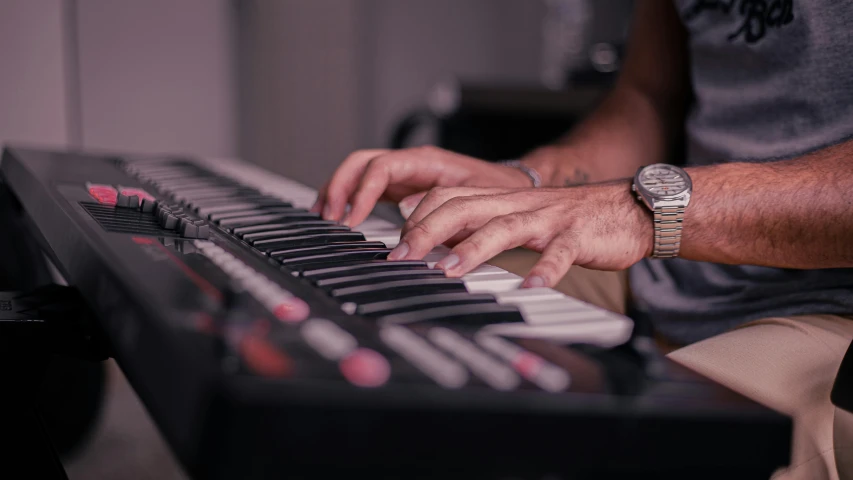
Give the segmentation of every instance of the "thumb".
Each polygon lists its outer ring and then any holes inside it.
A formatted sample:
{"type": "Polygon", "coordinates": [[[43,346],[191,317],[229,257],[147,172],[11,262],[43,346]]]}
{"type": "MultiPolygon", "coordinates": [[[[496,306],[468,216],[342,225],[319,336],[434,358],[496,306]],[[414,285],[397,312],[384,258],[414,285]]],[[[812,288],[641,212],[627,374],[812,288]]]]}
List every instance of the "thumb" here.
{"type": "Polygon", "coordinates": [[[421,200],[426,196],[428,192],[424,191],[406,197],[400,201],[398,205],[400,212],[404,219],[408,219],[409,217],[417,207],[421,200]]]}

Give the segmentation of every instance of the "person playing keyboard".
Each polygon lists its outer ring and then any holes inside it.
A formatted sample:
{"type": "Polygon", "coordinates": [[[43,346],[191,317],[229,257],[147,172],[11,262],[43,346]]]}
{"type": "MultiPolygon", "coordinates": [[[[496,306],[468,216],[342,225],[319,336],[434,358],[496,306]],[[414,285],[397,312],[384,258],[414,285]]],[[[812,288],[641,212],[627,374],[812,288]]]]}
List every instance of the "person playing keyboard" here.
{"type": "Polygon", "coordinates": [[[487,261],[526,271],[525,287],[551,286],[600,306],[650,319],[662,343],[676,348],[669,357],[795,419],[794,446],[790,467],[775,478],[842,478],[853,421],[830,403],[829,394],[840,361],[853,337],[853,146],[853,79],[847,53],[853,46],[848,24],[853,20],[853,3],[823,0],[756,2],[752,1],[644,0],[637,4],[629,51],[617,85],[593,114],[558,143],[540,148],[513,164],[494,164],[428,146],[403,150],[363,150],[349,155],[322,190],[313,210],[352,227],[363,221],[380,199],[398,202],[407,219],[401,240],[389,259],[420,259],[439,243],[454,246],[437,267],[456,278],[487,261]],[[686,128],[688,147],[683,169],[665,163],[682,128],[686,128]],[[542,254],[522,266],[524,253],[498,254],[519,247],[542,254]]]}

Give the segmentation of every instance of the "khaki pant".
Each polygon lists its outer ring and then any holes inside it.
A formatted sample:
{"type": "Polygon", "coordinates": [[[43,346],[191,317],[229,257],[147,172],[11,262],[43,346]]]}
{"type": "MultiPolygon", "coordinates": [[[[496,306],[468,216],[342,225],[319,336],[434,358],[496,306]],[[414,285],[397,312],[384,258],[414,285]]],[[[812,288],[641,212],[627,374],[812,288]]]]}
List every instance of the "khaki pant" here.
{"type": "MultiPolygon", "coordinates": [[[[671,350],[668,357],[717,382],[754,400],[793,418],[794,426],[791,461],[789,468],[774,473],[773,480],[814,479],[853,479],[853,415],[832,405],[829,396],[840,363],[853,337],[853,318],[830,315],[808,315],[785,318],[768,318],[754,321],[722,334],[678,349],[662,343],[662,349],[671,350]]],[[[625,313],[628,290],[627,272],[602,272],[573,267],[556,288],[566,294],[615,312],[625,313]]],[[[513,250],[500,255],[488,262],[520,275],[526,274],[538,258],[538,254],[524,250],[513,250]]]]}

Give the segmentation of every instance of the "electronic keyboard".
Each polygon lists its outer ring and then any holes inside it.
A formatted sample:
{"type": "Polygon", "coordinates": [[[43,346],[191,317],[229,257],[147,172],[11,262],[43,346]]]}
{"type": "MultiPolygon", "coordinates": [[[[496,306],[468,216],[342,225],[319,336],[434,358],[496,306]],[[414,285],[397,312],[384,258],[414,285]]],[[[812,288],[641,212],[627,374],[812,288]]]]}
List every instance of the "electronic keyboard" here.
{"type": "Polygon", "coordinates": [[[448,250],[441,246],[419,261],[387,261],[386,256],[399,240],[399,226],[375,216],[353,230],[309,212],[316,191],[238,160],[6,148],[0,164],[0,177],[13,193],[33,227],[26,234],[38,242],[69,284],[76,287],[96,314],[114,356],[186,470],[196,478],[281,478],[285,476],[341,476],[358,470],[374,477],[503,478],[512,475],[561,475],[567,478],[605,478],[640,473],[662,478],[766,477],[789,460],[791,420],[665,360],[649,339],[632,331],[632,320],[546,288],[520,289],[522,277],[486,264],[460,278],[448,278],[433,266],[448,250]]]}

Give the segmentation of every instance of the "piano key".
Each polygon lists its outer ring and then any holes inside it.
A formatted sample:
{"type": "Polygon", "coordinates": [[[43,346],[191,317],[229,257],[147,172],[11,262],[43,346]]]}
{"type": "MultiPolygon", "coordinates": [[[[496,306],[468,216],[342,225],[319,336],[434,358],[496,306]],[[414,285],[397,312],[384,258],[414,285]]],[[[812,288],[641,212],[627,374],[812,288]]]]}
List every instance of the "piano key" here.
{"type": "Polygon", "coordinates": [[[544,287],[536,287],[538,288],[521,289],[495,294],[499,303],[511,303],[528,301],[535,302],[550,300],[557,300],[567,298],[564,294],[550,288],[544,287]]]}
{"type": "Polygon", "coordinates": [[[444,273],[439,270],[408,270],[377,272],[373,272],[366,274],[316,280],[315,285],[319,288],[328,289],[362,285],[366,285],[395,280],[402,280],[420,278],[445,278],[444,273]]]}
{"type": "Polygon", "coordinates": [[[472,343],[457,333],[447,328],[439,327],[430,329],[427,334],[428,339],[464,363],[476,375],[493,388],[503,391],[510,391],[518,387],[521,382],[520,377],[504,363],[487,354],[478,348],[472,343]]]}
{"type": "Polygon", "coordinates": [[[505,273],[496,275],[470,276],[465,275],[461,277],[470,292],[489,292],[494,293],[518,289],[523,282],[524,278],[506,271],[505,273]]]}
{"type": "Polygon", "coordinates": [[[459,279],[443,278],[429,278],[410,280],[400,280],[376,283],[371,285],[364,285],[334,289],[329,292],[331,296],[341,302],[352,302],[358,305],[364,303],[370,303],[381,300],[398,297],[413,296],[447,292],[465,292],[465,286],[459,279]]]}
{"type": "Polygon", "coordinates": [[[524,322],[524,316],[514,307],[492,303],[483,303],[481,304],[473,304],[446,306],[383,316],[378,318],[378,322],[382,325],[395,324],[408,324],[422,322],[436,322],[454,324],[459,324],[467,326],[481,326],[499,323],[515,323],[524,322]]]}
{"type": "Polygon", "coordinates": [[[400,237],[400,233],[399,229],[394,230],[374,231],[365,231],[359,227],[358,230],[362,232],[367,240],[374,241],[380,241],[386,244],[390,248],[394,248],[399,243],[400,237]]]}
{"type": "MultiPolygon", "coordinates": [[[[290,228],[271,230],[246,234],[242,236],[243,240],[252,245],[254,241],[272,238],[282,238],[333,232],[352,232],[347,226],[333,224],[331,225],[321,225],[309,227],[290,228]]],[[[358,234],[363,236],[361,233],[358,234]]]]}
{"type": "Polygon", "coordinates": [[[210,211],[202,213],[201,209],[224,207],[231,207],[235,205],[242,205],[238,209],[244,209],[263,206],[279,206],[294,207],[291,203],[279,199],[256,193],[246,195],[242,194],[235,196],[226,196],[211,198],[190,199],[187,203],[188,206],[203,215],[215,212],[210,211]]]}
{"type": "Polygon", "coordinates": [[[607,348],[622,344],[630,338],[633,327],[632,322],[626,318],[619,316],[612,315],[588,321],[565,324],[532,325],[525,323],[494,324],[483,327],[482,332],[497,335],[524,338],[537,338],[560,342],[588,343],[607,348]]]}
{"type": "Polygon", "coordinates": [[[309,213],[303,209],[299,209],[292,207],[270,207],[268,208],[257,208],[227,212],[215,213],[208,216],[211,221],[217,222],[225,219],[246,217],[255,215],[276,214],[281,213],[285,214],[290,213],[309,213]]]}
{"type": "Polygon", "coordinates": [[[341,243],[302,247],[279,250],[268,253],[271,257],[281,261],[311,255],[316,255],[344,250],[389,250],[383,244],[376,242],[368,242],[360,241],[358,242],[345,242],[341,243]]]}
{"type": "MultiPolygon", "coordinates": [[[[336,233],[307,235],[287,238],[280,238],[261,240],[254,242],[254,247],[264,253],[281,252],[292,249],[312,247],[321,247],[325,245],[344,243],[352,243],[365,242],[364,236],[357,232],[340,232],[336,233]]],[[[368,242],[376,246],[382,245],[378,248],[385,248],[386,246],[380,242],[368,242]]]]}
{"type": "Polygon", "coordinates": [[[303,271],[301,276],[308,279],[313,280],[325,278],[332,278],[349,275],[369,273],[375,271],[414,270],[428,270],[426,263],[419,261],[377,261],[377,262],[345,266],[303,271]]]}
{"type": "Polygon", "coordinates": [[[257,208],[263,205],[269,205],[287,207],[293,206],[285,202],[277,201],[275,202],[245,201],[236,202],[232,200],[221,199],[204,206],[197,206],[193,207],[194,211],[199,214],[199,216],[207,218],[209,215],[214,214],[251,209],[257,208]]]}
{"type": "Polygon", "coordinates": [[[450,358],[436,348],[423,338],[403,327],[395,326],[387,326],[380,329],[379,335],[381,340],[399,355],[418,368],[440,385],[446,388],[460,388],[466,384],[469,377],[467,369],[458,362],[450,358]]]}
{"type": "Polygon", "coordinates": [[[319,214],[307,212],[295,212],[293,213],[286,213],[259,215],[226,219],[217,223],[223,228],[229,229],[256,225],[275,222],[281,222],[290,219],[302,219],[306,220],[315,219],[320,219],[319,214]]]}
{"type": "Polygon", "coordinates": [[[301,227],[306,228],[312,226],[335,225],[339,225],[337,222],[328,220],[312,219],[304,220],[306,219],[293,218],[295,219],[286,219],[278,223],[271,223],[235,228],[232,233],[241,238],[247,234],[258,232],[280,229],[294,228],[301,227]]]}
{"type": "Polygon", "coordinates": [[[279,260],[279,263],[284,267],[295,270],[323,268],[329,266],[339,266],[375,260],[384,260],[392,249],[359,249],[357,250],[350,250],[314,255],[303,257],[290,258],[279,260]]]}
{"type": "Polygon", "coordinates": [[[356,314],[368,316],[380,316],[446,306],[470,304],[495,303],[495,297],[487,294],[472,294],[465,292],[459,293],[450,293],[418,296],[392,300],[387,300],[371,303],[358,305],[355,310],[356,314]]]}
{"type": "Polygon", "coordinates": [[[506,305],[514,305],[521,309],[523,313],[528,314],[558,312],[585,311],[591,307],[568,297],[557,300],[550,300],[539,302],[499,302],[506,305]]]}
{"type": "Polygon", "coordinates": [[[527,324],[532,325],[541,325],[564,324],[599,320],[603,320],[611,316],[611,313],[597,308],[590,308],[578,310],[553,311],[535,312],[537,311],[525,312],[525,307],[518,307],[522,313],[527,324]]]}

